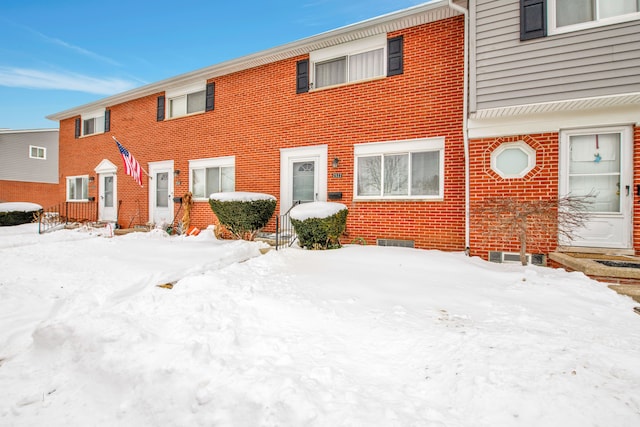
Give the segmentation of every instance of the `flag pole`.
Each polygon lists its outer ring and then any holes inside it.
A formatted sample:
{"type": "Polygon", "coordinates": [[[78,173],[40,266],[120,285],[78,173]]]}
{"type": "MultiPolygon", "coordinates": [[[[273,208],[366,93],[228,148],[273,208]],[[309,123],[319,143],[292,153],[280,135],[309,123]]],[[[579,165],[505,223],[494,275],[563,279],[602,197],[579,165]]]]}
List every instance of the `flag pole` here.
{"type": "MultiPolygon", "coordinates": [[[[148,172],[143,168],[141,164],[140,163],[140,167],[143,172],[152,180],[153,178],[154,177],[150,176],[148,172]]],[[[114,141],[118,142],[117,138],[114,136],[111,137],[115,140],[114,141]]]]}

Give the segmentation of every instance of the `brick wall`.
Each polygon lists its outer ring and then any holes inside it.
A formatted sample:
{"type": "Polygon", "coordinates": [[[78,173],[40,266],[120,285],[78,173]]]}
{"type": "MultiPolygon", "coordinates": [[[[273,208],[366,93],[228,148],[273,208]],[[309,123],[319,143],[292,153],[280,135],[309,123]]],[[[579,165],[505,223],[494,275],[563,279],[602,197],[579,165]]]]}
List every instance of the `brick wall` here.
{"type": "MultiPolygon", "coordinates": [[[[118,199],[122,200],[119,223],[126,227],[133,216],[135,225],[148,220],[148,187],[141,188],[122,171],[119,153],[111,137],[115,135],[147,169],[149,162],[173,159],[180,174],[176,180],[175,195],[179,196],[188,191],[188,160],[236,155],[236,190],[260,192],[280,196],[280,148],[288,148],[328,144],[328,159],[340,158],[339,168],[328,167],[328,192],[343,192],[342,201],[349,209],[346,240],[362,238],[374,245],[376,238],[414,239],[416,247],[460,250],[464,249],[464,171],[462,125],[463,73],[463,17],[456,17],[388,34],[388,38],[404,34],[404,74],[395,76],[296,95],[295,62],[306,57],[293,58],[212,79],[216,85],[215,111],[160,122],[156,122],[156,99],[161,93],[111,107],[111,132],[74,140],[74,118],[63,120],[60,125],[60,170],[64,176],[90,173],[104,157],[118,166],[118,199]],[[445,186],[444,201],[353,201],[353,144],[445,136],[445,186]],[[342,172],[342,178],[333,178],[333,172],[342,172]]],[[[196,202],[192,214],[192,224],[202,228],[216,221],[207,202],[196,202]]],[[[90,196],[98,196],[95,184],[90,189],[90,196]]],[[[64,186],[60,186],[58,196],[64,200],[64,186]]]]}
{"type": "MultiPolygon", "coordinates": [[[[532,135],[522,135],[494,138],[478,139],[469,141],[470,157],[470,208],[471,213],[470,230],[470,246],[471,254],[486,258],[489,251],[519,252],[520,246],[515,236],[504,236],[484,226],[484,218],[477,213],[487,199],[494,197],[512,197],[524,200],[540,200],[558,198],[558,165],[559,145],[557,132],[532,135]],[[524,141],[536,151],[536,166],[522,178],[512,179],[504,179],[491,169],[491,153],[503,143],[524,141]]],[[[527,249],[527,253],[547,253],[555,249],[557,245],[556,230],[534,230],[535,240],[529,243],[527,249]]]]}
{"type": "Polygon", "coordinates": [[[640,249],[640,196],[638,196],[637,192],[640,187],[640,127],[635,126],[634,129],[634,159],[633,164],[634,170],[633,185],[631,191],[631,197],[633,197],[633,247],[637,254],[640,249]]]}
{"type": "Polygon", "coordinates": [[[45,208],[52,206],[60,202],[58,194],[59,185],[55,184],[23,182],[17,181],[10,181],[2,180],[0,183],[0,202],[25,202],[36,203],[45,208]]]}

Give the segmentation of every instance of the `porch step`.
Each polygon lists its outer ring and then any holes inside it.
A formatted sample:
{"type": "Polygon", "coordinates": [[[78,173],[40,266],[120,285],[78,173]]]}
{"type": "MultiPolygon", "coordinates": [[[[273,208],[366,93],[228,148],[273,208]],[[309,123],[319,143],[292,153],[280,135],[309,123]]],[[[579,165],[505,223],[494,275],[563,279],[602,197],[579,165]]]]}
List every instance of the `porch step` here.
{"type": "Polygon", "coordinates": [[[629,296],[640,303],[640,257],[629,255],[607,254],[555,252],[549,254],[550,266],[563,268],[568,271],[579,271],[593,279],[610,284],[609,287],[613,290],[621,294],[629,296]]]}

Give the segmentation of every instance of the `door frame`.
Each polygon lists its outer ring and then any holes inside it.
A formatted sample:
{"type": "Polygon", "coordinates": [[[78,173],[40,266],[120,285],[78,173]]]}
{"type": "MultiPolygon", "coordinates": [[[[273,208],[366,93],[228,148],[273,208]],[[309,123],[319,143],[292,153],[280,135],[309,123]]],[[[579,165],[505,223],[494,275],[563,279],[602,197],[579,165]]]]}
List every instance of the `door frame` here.
{"type": "Polygon", "coordinates": [[[118,209],[117,186],[117,166],[107,159],[103,159],[94,170],[97,174],[98,186],[98,220],[103,221],[118,222],[118,209]],[[114,210],[112,217],[106,217],[105,212],[106,209],[104,205],[104,193],[103,178],[108,175],[113,175],[113,201],[114,205],[112,209],[114,210]]]}
{"type": "Polygon", "coordinates": [[[317,201],[327,201],[328,146],[325,144],[312,146],[280,149],[280,214],[284,214],[291,208],[293,201],[292,189],[293,177],[292,163],[307,160],[312,160],[316,162],[316,174],[317,182],[315,186],[317,189],[317,201]]]}
{"type": "Polygon", "coordinates": [[[561,130],[559,134],[559,196],[567,195],[569,188],[569,136],[609,133],[620,133],[620,169],[620,213],[610,213],[594,214],[595,219],[621,218],[620,241],[604,241],[598,242],[594,240],[590,241],[588,239],[573,241],[562,240],[559,235],[559,245],[566,247],[589,247],[596,248],[629,249],[633,248],[633,204],[635,192],[633,178],[634,174],[633,165],[633,153],[634,149],[633,128],[629,126],[605,126],[601,127],[585,128],[561,130]],[[628,196],[625,196],[628,187],[628,196]]]}
{"type": "Polygon", "coordinates": [[[149,186],[148,184],[149,192],[149,210],[148,221],[155,224],[155,219],[156,193],[157,195],[156,186],[156,181],[154,178],[156,173],[166,171],[168,172],[168,218],[165,219],[169,222],[172,221],[174,216],[174,205],[173,201],[174,191],[174,160],[165,160],[167,161],[150,162],[148,163],[149,169],[149,186]]]}

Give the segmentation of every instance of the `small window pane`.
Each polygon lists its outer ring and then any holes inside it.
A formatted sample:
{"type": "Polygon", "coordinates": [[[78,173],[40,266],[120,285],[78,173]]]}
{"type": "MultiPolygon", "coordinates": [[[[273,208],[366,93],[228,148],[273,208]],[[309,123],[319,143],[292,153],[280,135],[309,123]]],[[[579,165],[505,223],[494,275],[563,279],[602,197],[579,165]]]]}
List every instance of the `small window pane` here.
{"type": "Polygon", "coordinates": [[[224,167],[220,169],[222,170],[221,174],[222,192],[230,192],[235,191],[235,167],[224,167]]]}
{"type": "Polygon", "coordinates": [[[408,154],[404,154],[400,155],[388,155],[384,156],[384,195],[408,195],[408,154]]]}
{"type": "Polygon", "coordinates": [[[496,168],[505,176],[518,176],[529,167],[529,155],[519,148],[515,147],[516,148],[509,148],[502,151],[496,158],[496,168]]]}
{"type": "Polygon", "coordinates": [[[186,114],[186,96],[183,96],[171,99],[170,98],[169,105],[170,105],[169,112],[170,117],[175,117],[182,116],[186,114]]]}
{"type": "Polygon", "coordinates": [[[207,196],[213,193],[220,192],[220,169],[217,167],[213,168],[206,168],[206,192],[207,196]]]}
{"type": "Polygon", "coordinates": [[[163,208],[168,207],[169,185],[168,176],[168,172],[162,172],[156,174],[156,207],[163,208]]]}
{"type": "Polygon", "coordinates": [[[107,207],[112,207],[114,206],[113,191],[113,176],[106,176],[104,180],[104,206],[107,207]]]}
{"type": "Polygon", "coordinates": [[[381,196],[381,156],[371,156],[369,157],[358,157],[357,176],[358,183],[357,186],[357,194],[360,196],[381,196]]]}
{"type": "Polygon", "coordinates": [[[371,51],[349,56],[349,81],[355,81],[380,76],[382,76],[384,72],[384,50],[382,48],[371,51]]]}
{"type": "Polygon", "coordinates": [[[437,150],[432,152],[412,153],[411,158],[411,195],[438,195],[440,190],[439,182],[440,164],[440,155],[437,150]]]}
{"type": "Polygon", "coordinates": [[[592,21],[596,18],[595,17],[592,0],[556,0],[556,24],[558,27],[580,23],[592,21]]]}
{"type": "Polygon", "coordinates": [[[192,93],[187,95],[187,114],[189,114],[197,112],[201,112],[205,110],[205,91],[199,91],[201,92],[192,93]]]}
{"type": "Polygon", "coordinates": [[[89,135],[95,133],[95,121],[92,117],[91,119],[84,120],[84,135],[89,135]]]}
{"type": "Polygon", "coordinates": [[[615,1],[611,0],[599,0],[599,18],[607,18],[637,12],[638,10],[638,0],[619,0],[615,1]]]}
{"type": "Polygon", "coordinates": [[[205,173],[204,169],[194,169],[192,172],[192,191],[193,197],[198,198],[204,198],[209,196],[205,194],[205,184],[204,173],[205,173]]]}
{"type": "Polygon", "coordinates": [[[315,85],[317,88],[339,84],[346,82],[346,58],[344,57],[316,64],[315,69],[315,85]]]}

